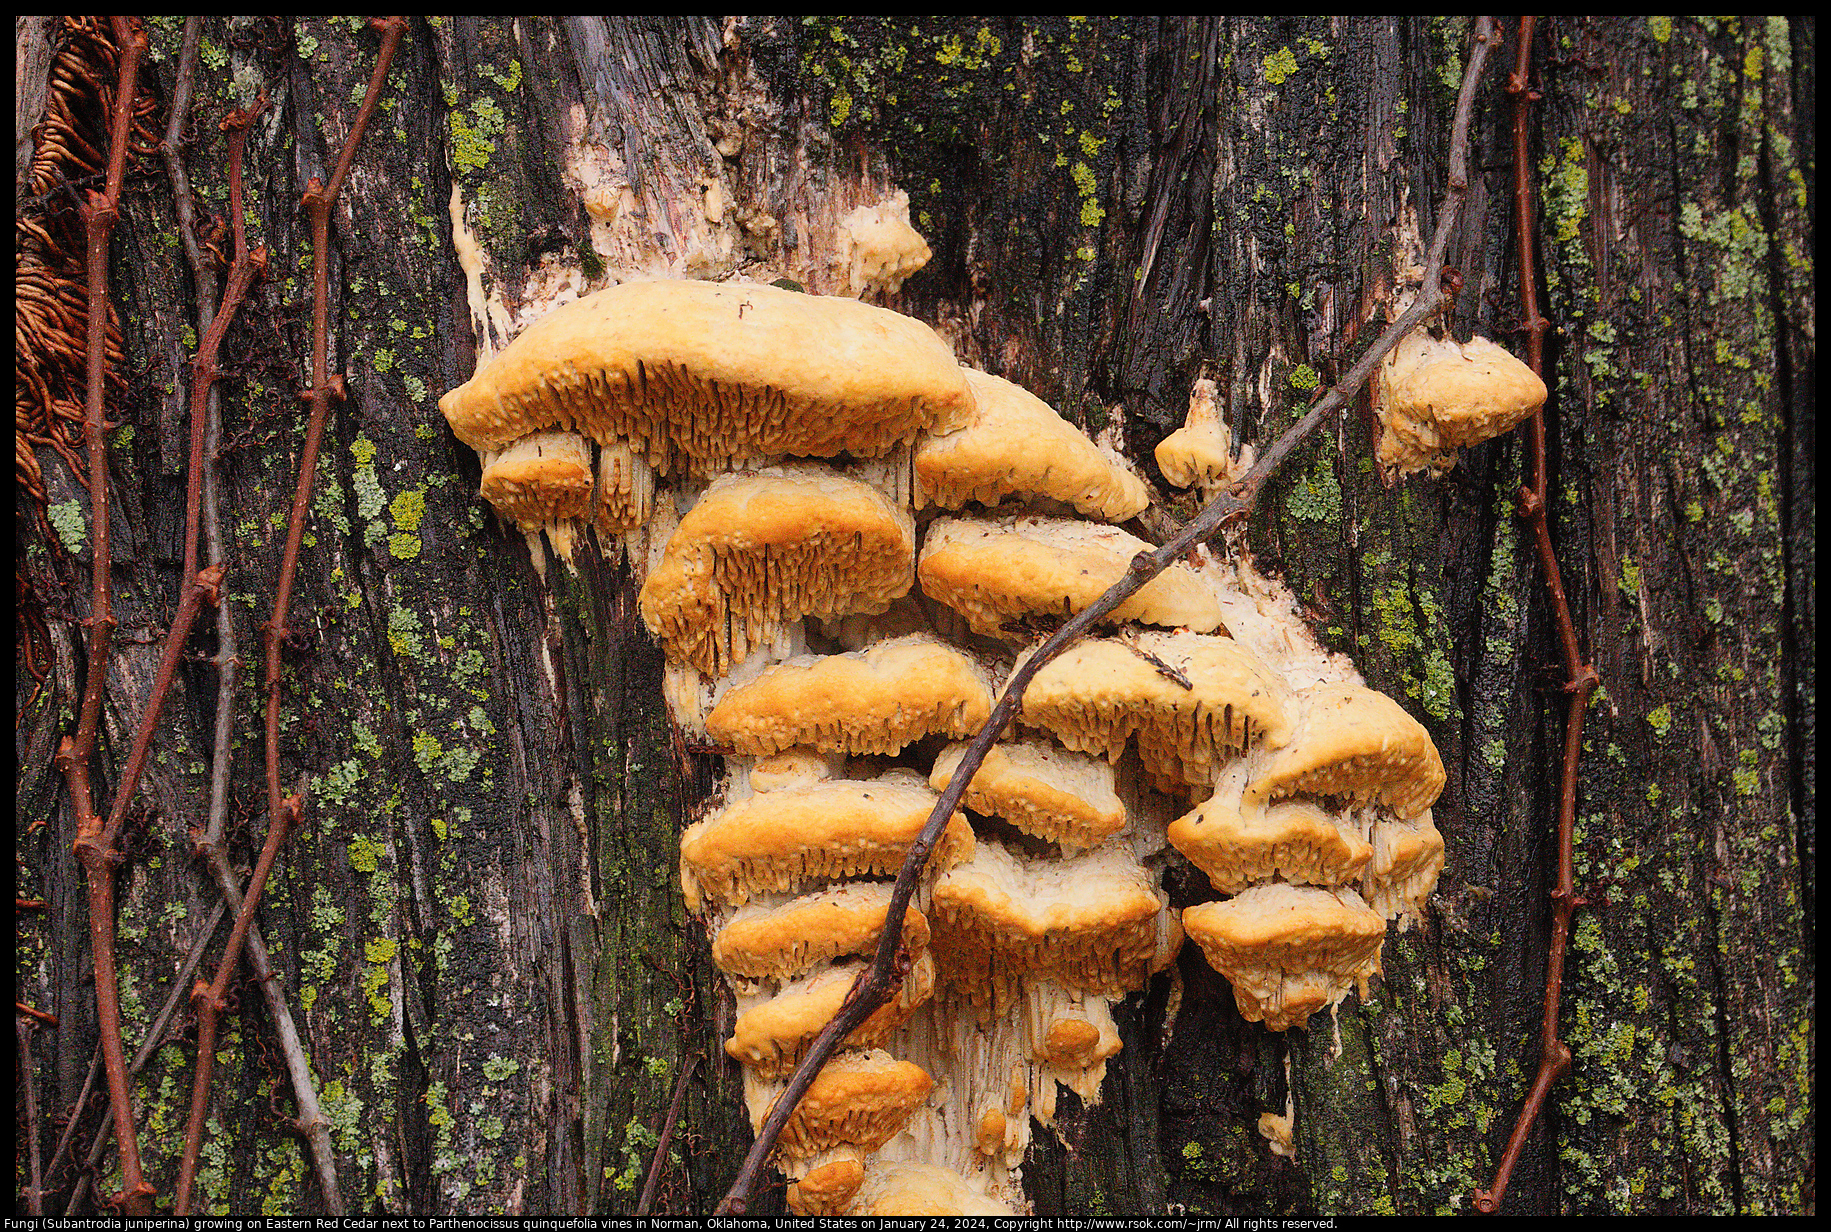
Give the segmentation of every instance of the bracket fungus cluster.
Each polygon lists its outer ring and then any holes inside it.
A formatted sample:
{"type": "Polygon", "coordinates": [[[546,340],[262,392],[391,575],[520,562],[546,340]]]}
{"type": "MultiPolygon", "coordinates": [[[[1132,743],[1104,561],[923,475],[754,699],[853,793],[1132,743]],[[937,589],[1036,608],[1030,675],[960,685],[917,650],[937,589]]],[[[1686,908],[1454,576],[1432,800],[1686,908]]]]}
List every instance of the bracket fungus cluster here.
{"type": "Polygon", "coordinates": [[[1405,474],[1422,469],[1445,470],[1454,465],[1456,448],[1473,446],[1507,432],[1543,405],[1548,393],[1543,381],[1531,368],[1500,346],[1480,336],[1463,345],[1452,339],[1437,339],[1421,328],[1403,337],[1382,363],[1375,381],[1375,410],[1382,431],[1375,451],[1381,465],[1405,474]]]}
{"type": "MultiPolygon", "coordinates": [[[[1097,599],[1147,545],[1117,526],[1146,507],[1151,491],[1129,467],[1016,384],[964,368],[928,326],[879,307],[745,283],[629,282],[578,300],[536,323],[440,404],[459,438],[485,455],[484,495],[524,530],[546,528],[561,554],[583,524],[619,536],[641,583],[640,612],[667,657],[667,701],[682,733],[727,751],[723,799],[680,837],[680,883],[737,1001],[727,1053],[744,1068],[748,1112],[759,1125],[876,946],[896,873],[1009,673],[1044,632],[1097,599]]],[[[1315,643],[1282,587],[1202,549],[1140,590],[1103,631],[1044,666],[938,842],[902,930],[900,992],[848,1038],[793,1114],[777,1151],[792,1208],[804,1214],[983,1214],[1027,1211],[1019,1174],[1034,1123],[1052,1125],[1061,1087],[1092,1104],[1121,1041],[1112,1007],[1172,962],[1186,933],[1233,983],[1242,1014],[1275,1030],[1302,1023],[1375,973],[1388,919],[1417,916],[1443,862],[1430,814],[1444,771],[1423,727],[1315,643]],[[1165,867],[1186,858],[1206,873],[1221,901],[1175,911],[1161,885],[1165,867]]],[[[1219,422],[1209,383],[1190,422],[1164,471],[1185,484],[1224,484],[1241,463],[1219,422]]],[[[883,266],[855,271],[854,282],[902,278],[919,255],[888,219],[855,219],[856,240],[889,234],[883,266]]]]}

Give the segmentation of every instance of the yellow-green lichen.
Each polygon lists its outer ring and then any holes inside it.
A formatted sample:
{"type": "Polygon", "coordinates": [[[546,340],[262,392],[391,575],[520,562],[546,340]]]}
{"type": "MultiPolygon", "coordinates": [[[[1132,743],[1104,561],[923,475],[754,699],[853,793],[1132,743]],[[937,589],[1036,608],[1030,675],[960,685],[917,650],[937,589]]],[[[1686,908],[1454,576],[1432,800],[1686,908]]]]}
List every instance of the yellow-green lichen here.
{"type": "MultiPolygon", "coordinates": [[[[1419,702],[1431,717],[1445,721],[1460,717],[1454,671],[1438,638],[1425,636],[1426,629],[1434,634],[1444,628],[1446,620],[1440,604],[1431,592],[1421,587],[1411,588],[1397,579],[1372,586],[1372,611],[1377,639],[1393,654],[1407,694],[1419,702]]],[[[1368,565],[1376,571],[1391,564],[1390,554],[1379,551],[1368,556],[1368,565]]]]}
{"type": "Polygon", "coordinates": [[[1540,163],[1547,220],[1552,222],[1556,239],[1567,244],[1577,239],[1582,222],[1587,218],[1589,210],[1589,185],[1584,144],[1580,138],[1568,137],[1560,141],[1560,154],[1547,154],[1540,163]]]}
{"type": "Polygon", "coordinates": [[[1288,47],[1284,47],[1267,57],[1263,63],[1264,76],[1268,85],[1275,86],[1281,85],[1300,69],[1294,52],[1288,47]]]}
{"type": "Polygon", "coordinates": [[[420,630],[422,622],[416,614],[396,606],[391,606],[388,615],[388,637],[390,646],[395,654],[420,659],[424,654],[424,645],[420,630]]]}
{"type": "Polygon", "coordinates": [[[1635,594],[1640,593],[1642,580],[1639,564],[1633,557],[1623,556],[1620,562],[1620,570],[1621,582],[1624,589],[1635,594]]]}
{"type": "Polygon", "coordinates": [[[506,128],[506,118],[494,100],[486,97],[473,100],[468,111],[456,107],[447,114],[452,141],[451,158],[458,171],[479,171],[486,167],[495,151],[495,139],[503,134],[506,128]]]}
{"type": "Polygon", "coordinates": [[[347,857],[351,867],[358,872],[372,874],[378,871],[380,860],[385,853],[382,847],[366,835],[358,834],[352,838],[347,851],[347,857]]]}
{"type": "Polygon", "coordinates": [[[1759,755],[1755,749],[1742,749],[1738,755],[1739,765],[1731,773],[1737,795],[1744,798],[1754,796],[1759,789],[1759,755]]]}
{"type": "Polygon", "coordinates": [[[353,760],[346,760],[334,764],[322,775],[315,777],[313,781],[313,796],[325,804],[337,809],[352,803],[352,794],[363,781],[364,776],[358,763],[353,760]]]}
{"type": "Polygon", "coordinates": [[[442,747],[437,739],[424,733],[416,733],[412,739],[413,754],[416,764],[423,773],[428,773],[436,766],[443,752],[442,747]]]}
{"type": "Polygon", "coordinates": [[[391,1013],[391,999],[389,995],[390,973],[387,965],[373,965],[364,971],[360,983],[361,989],[371,1008],[373,1021],[385,1022],[391,1013]]]}
{"type": "Polygon", "coordinates": [[[389,504],[390,515],[397,531],[410,534],[417,532],[423,520],[426,506],[424,492],[409,490],[397,494],[389,504]]]}
{"type": "Polygon", "coordinates": [[[73,555],[81,552],[86,545],[87,537],[86,517],[83,504],[76,499],[48,506],[46,513],[49,523],[67,552],[73,555]]]}
{"type": "Polygon", "coordinates": [[[1104,209],[1099,205],[1095,175],[1086,163],[1077,161],[1070,167],[1070,174],[1082,199],[1080,214],[1081,226],[1090,228],[1099,227],[1104,217],[1104,209]]]}
{"type": "Polygon", "coordinates": [[[321,485],[313,497],[313,514],[320,521],[334,528],[339,536],[349,534],[350,522],[343,510],[344,492],[341,484],[334,475],[321,476],[321,485]]]}
{"type": "Polygon", "coordinates": [[[1342,515],[1342,498],[1330,451],[1324,450],[1318,454],[1315,467],[1297,477],[1287,504],[1288,511],[1296,518],[1323,523],[1339,523],[1342,515]]]}
{"type": "Polygon", "coordinates": [[[485,67],[480,71],[506,93],[513,93],[521,83],[523,70],[519,59],[511,59],[506,71],[498,71],[491,67],[485,67]]]}
{"type": "Polygon", "coordinates": [[[1767,284],[1765,264],[1770,240],[1751,207],[1738,206],[1717,212],[1707,219],[1697,201],[1687,201],[1680,208],[1680,231],[1686,238],[1718,249],[1717,258],[1706,267],[1715,272],[1715,282],[1708,301],[1715,306],[1728,299],[1744,299],[1767,284]]]}

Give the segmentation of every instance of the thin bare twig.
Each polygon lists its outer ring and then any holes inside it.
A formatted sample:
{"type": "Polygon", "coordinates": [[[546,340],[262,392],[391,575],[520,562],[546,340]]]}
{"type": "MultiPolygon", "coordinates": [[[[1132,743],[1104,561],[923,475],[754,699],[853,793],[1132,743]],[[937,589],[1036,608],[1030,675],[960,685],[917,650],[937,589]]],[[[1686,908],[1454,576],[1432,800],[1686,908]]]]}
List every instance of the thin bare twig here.
{"type": "Polygon", "coordinates": [[[663,1167],[667,1158],[672,1136],[683,1104],[689,1081],[699,1059],[699,1054],[694,1052],[687,1055],[681,1067],[670,1104],[635,1211],[636,1217],[643,1217],[649,1214],[663,1167]]]}
{"type": "Polygon", "coordinates": [[[1457,104],[1448,161],[1448,185],[1417,297],[1344,376],[1295,425],[1270,446],[1244,475],[1218,495],[1163,546],[1134,556],[1124,577],[1091,605],[1068,620],[1013,672],[988,720],[975,737],[908,854],[894,886],[873,960],[855,981],[839,1011],[815,1039],[761,1127],[731,1187],[717,1208],[718,1215],[742,1214],[785,1124],[838,1044],[892,996],[900,983],[898,956],[904,916],[931,852],[991,747],[1016,717],[1024,691],[1035,673],[1192,547],[1252,510],[1265,481],[1312,431],[1352,400],[1398,340],[1446,304],[1442,262],[1466,194],[1468,133],[1475,92],[1492,45],[1499,41],[1491,19],[1477,18],[1476,31],[1457,104]]]}
{"type": "MultiPolygon", "coordinates": [[[[1542,407],[1531,416],[1528,438],[1532,483],[1519,491],[1519,514],[1530,526],[1560,641],[1566,673],[1567,710],[1559,792],[1557,831],[1557,882],[1551,891],[1552,913],[1540,1039],[1541,1055],[1533,1084],[1523,1104],[1489,1189],[1475,1189],[1474,1206],[1484,1214],[1498,1211],[1529,1132],[1546,1105],[1550,1088],[1571,1068],[1572,1054],[1558,1033],[1562,977],[1574,911],[1586,901],[1574,893],[1573,844],[1576,787],[1584,721],[1589,699],[1600,683],[1600,676],[1582,654],[1549,530],[1546,431],[1542,407]]],[[[1550,325],[1538,308],[1529,151],[1529,107],[1540,96],[1529,85],[1530,51],[1536,17],[1521,17],[1516,60],[1506,88],[1514,97],[1513,138],[1517,241],[1522,313],[1530,367],[1543,378],[1544,339],[1550,325]]]]}
{"type": "MultiPolygon", "coordinates": [[[[39,1218],[43,1213],[43,1196],[38,1108],[34,1081],[31,1042],[38,1023],[32,1013],[19,1013],[16,1017],[16,1031],[18,1044],[20,1083],[29,1153],[29,1185],[26,1191],[27,1214],[39,1218]]],[[[20,1010],[28,1009],[21,1004],[20,1010]]]]}
{"type": "MultiPolygon", "coordinates": [[[[329,1215],[342,1215],[346,1211],[338,1185],[330,1133],[331,1122],[318,1101],[310,1063],[284,993],[283,984],[274,969],[258,925],[251,925],[245,940],[245,956],[248,967],[268,1009],[298,1106],[299,1116],[293,1127],[307,1140],[314,1172],[329,1215]]],[[[237,879],[220,847],[214,850],[208,865],[227,906],[240,915],[241,895],[237,879]]]]}
{"type": "Polygon", "coordinates": [[[309,181],[303,200],[313,232],[314,297],[311,407],[272,614],[265,630],[267,706],[266,727],[267,773],[270,818],[279,818],[282,803],[278,766],[278,728],[280,685],[280,647],[288,630],[286,624],[306,513],[315,478],[315,466],[331,395],[344,396],[341,375],[333,381],[328,372],[329,215],[380,96],[388,69],[406,29],[405,16],[371,20],[383,35],[377,62],[363,104],[347,137],[328,189],[314,176],[309,181]]]}
{"type": "Polygon", "coordinates": [[[200,335],[209,328],[215,314],[215,275],[197,240],[194,202],[180,149],[189,112],[200,36],[201,18],[195,14],[186,17],[167,127],[161,147],[161,156],[174,189],[174,212],[179,235],[192,271],[197,294],[200,335]]]}
{"type": "Polygon", "coordinates": [[[200,979],[194,987],[194,998],[198,1005],[197,1058],[194,1073],[193,1095],[173,1207],[176,1215],[188,1216],[203,1125],[213,1071],[215,1036],[221,1013],[227,1006],[227,986],[239,963],[240,952],[253,923],[253,911],[288,830],[297,821],[301,804],[297,796],[287,798],[292,807],[279,825],[271,825],[241,903],[214,980],[207,988],[200,979]]]}
{"type": "MultiPolygon", "coordinates": [[[[241,167],[249,122],[266,105],[263,98],[251,112],[233,110],[222,124],[229,133],[228,179],[234,240],[234,254],[220,312],[215,314],[195,360],[191,392],[191,451],[189,463],[185,551],[188,578],[195,567],[201,533],[201,513],[204,473],[210,463],[205,454],[208,414],[208,396],[218,372],[215,360],[222,340],[252,280],[265,265],[265,249],[249,253],[244,226],[241,167]]],[[[212,1066],[215,1020],[208,1012],[200,1013],[197,1070],[207,1091],[207,1075],[212,1066]]],[[[191,1173],[181,1168],[175,1209],[181,1214],[188,1213],[191,1173]]],[[[194,614],[195,587],[188,587],[180,612],[194,614]]],[[[219,585],[225,566],[220,562],[204,570],[219,585]]],[[[234,946],[245,929],[238,912],[237,930],[232,930],[229,945],[234,946]]],[[[194,1102],[190,1121],[201,1132],[200,1110],[194,1102]]],[[[179,629],[174,625],[173,636],[168,642],[168,658],[179,629]]],[[[155,707],[163,694],[155,693],[155,707]]],[[[224,964],[233,971],[233,961],[224,964]]]]}

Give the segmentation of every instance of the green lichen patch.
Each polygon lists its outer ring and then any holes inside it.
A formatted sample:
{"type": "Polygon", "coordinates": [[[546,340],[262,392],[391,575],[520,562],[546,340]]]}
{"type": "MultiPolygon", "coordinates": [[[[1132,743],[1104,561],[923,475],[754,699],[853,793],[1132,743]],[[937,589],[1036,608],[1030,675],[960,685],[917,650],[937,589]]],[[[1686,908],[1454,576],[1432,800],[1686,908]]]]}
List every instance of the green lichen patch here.
{"type": "Polygon", "coordinates": [[[1578,238],[1581,226],[1589,212],[1589,175],[1584,143],[1578,137],[1562,138],[1556,153],[1545,155],[1540,164],[1541,190],[1545,215],[1555,238],[1560,244],[1569,244],[1578,238]]]}
{"type": "Polygon", "coordinates": [[[1292,516],[1304,520],[1335,525],[1339,525],[1343,516],[1342,495],[1335,473],[1333,455],[1329,450],[1319,451],[1314,468],[1296,477],[1286,507],[1292,516]]]}
{"type": "Polygon", "coordinates": [[[1708,298],[1713,306],[1728,299],[1743,300],[1767,286],[1765,265],[1770,239],[1752,207],[1735,206],[1708,214],[1699,202],[1687,201],[1681,206],[1680,231],[1685,237],[1715,250],[1714,259],[1705,267],[1714,275],[1708,298]]]}
{"type": "Polygon", "coordinates": [[[73,555],[81,553],[87,545],[87,523],[85,506],[76,498],[47,507],[46,513],[48,521],[66,551],[73,555]]]}
{"type": "Polygon", "coordinates": [[[1300,69],[1294,52],[1287,46],[1267,56],[1263,64],[1264,77],[1267,84],[1273,86],[1280,86],[1300,69]]]}
{"type": "Polygon", "coordinates": [[[451,157],[455,167],[461,171],[481,171],[487,167],[496,150],[496,141],[505,131],[507,120],[502,110],[491,98],[474,98],[467,109],[454,107],[447,115],[451,138],[451,157]]]}
{"type": "MultiPolygon", "coordinates": [[[[1421,586],[1409,586],[1395,579],[1374,583],[1370,589],[1369,613],[1377,642],[1389,652],[1398,671],[1406,694],[1418,702],[1432,718],[1447,722],[1461,716],[1453,668],[1446,653],[1447,635],[1445,613],[1432,592],[1421,586]]],[[[1392,559],[1382,551],[1368,555],[1369,567],[1382,572],[1392,559]]]]}

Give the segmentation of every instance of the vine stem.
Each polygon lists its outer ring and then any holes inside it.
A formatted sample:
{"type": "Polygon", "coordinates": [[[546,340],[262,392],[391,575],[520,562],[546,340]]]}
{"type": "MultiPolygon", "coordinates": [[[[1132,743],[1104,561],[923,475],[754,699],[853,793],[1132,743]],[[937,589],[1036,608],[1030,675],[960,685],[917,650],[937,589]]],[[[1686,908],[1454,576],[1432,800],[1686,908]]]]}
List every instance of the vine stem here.
{"type": "MultiPolygon", "coordinates": [[[[1532,1086],[1523,1104],[1489,1188],[1474,1190],[1474,1207],[1484,1214],[1498,1211],[1528,1135],[1546,1105],[1551,1087],[1571,1069],[1572,1054],[1558,1033],[1562,978],[1574,911],[1586,901],[1575,894],[1573,875],[1575,798],[1584,723],[1589,699],[1602,681],[1593,666],[1583,657],[1549,530],[1546,428],[1542,407],[1531,416],[1527,435],[1532,484],[1520,488],[1518,511],[1531,530],[1559,638],[1566,672],[1567,711],[1558,798],[1556,886],[1550,891],[1552,914],[1540,1037],[1541,1055],[1532,1086]]],[[[1530,103],[1540,96],[1529,86],[1530,52],[1536,17],[1521,16],[1515,65],[1505,87],[1513,97],[1513,135],[1515,216],[1522,313],[1530,368],[1543,378],[1544,339],[1550,325],[1540,312],[1537,297],[1532,190],[1529,153],[1530,103]]]]}
{"type": "MultiPolygon", "coordinates": [[[[234,254],[220,310],[215,313],[195,361],[191,390],[191,450],[187,488],[186,555],[187,574],[195,568],[200,534],[203,478],[208,463],[205,452],[209,393],[218,373],[216,358],[222,340],[255,276],[266,266],[265,249],[248,252],[244,222],[241,169],[249,123],[265,105],[264,97],[251,111],[232,110],[222,123],[229,134],[228,175],[234,254]]],[[[199,1015],[197,1070],[207,1090],[207,1075],[213,1063],[216,1016],[206,1012],[199,1015]]],[[[175,1201],[175,1212],[188,1215],[194,1169],[181,1166],[175,1201]]],[[[194,1097],[186,1138],[186,1159],[193,1158],[189,1150],[194,1130],[201,1135],[201,1111],[194,1097]]],[[[228,945],[233,946],[246,931],[239,912],[228,945]]],[[[220,561],[205,570],[219,584],[226,566],[220,561]]],[[[194,588],[186,589],[185,604],[192,604],[194,588]]],[[[167,658],[178,630],[175,624],[167,658]]],[[[155,702],[163,699],[163,692],[155,692],[155,702]]],[[[207,293],[199,282],[200,299],[207,293]]]]}
{"type": "Polygon", "coordinates": [[[1417,297],[1340,380],[1312,405],[1308,412],[1259,456],[1252,467],[1213,499],[1165,544],[1134,556],[1121,580],[1046,639],[1011,675],[988,720],[971,741],[962,760],[909,851],[895,883],[872,961],[855,981],[839,1011],[815,1039],[762,1124],[736,1178],[716,1210],[719,1215],[742,1214],[785,1125],[829,1057],[843,1040],[897,991],[907,964],[899,959],[903,920],[932,850],[992,746],[1015,719],[1029,681],[1044,666],[1187,551],[1253,509],[1265,481],[1300,443],[1356,396],[1382,360],[1402,337],[1448,303],[1443,260],[1466,196],[1468,134],[1475,92],[1491,49],[1500,39],[1491,18],[1479,17],[1459,94],[1449,151],[1447,187],[1417,297]]]}
{"type": "MultiPolygon", "coordinates": [[[[185,984],[200,962],[225,912],[224,905],[218,902],[174,976],[170,993],[149,1027],[127,1070],[129,1078],[135,1077],[166,1039],[167,1028],[185,998],[185,984]]],[[[89,1183],[95,1175],[112,1127],[111,1122],[105,1119],[97,1126],[81,1168],[81,1174],[66,1206],[65,1217],[75,1217],[89,1183]]],[[[55,1175],[60,1160],[70,1145],[70,1136],[76,1127],[78,1116],[73,1114],[47,1172],[55,1175]]],[[[92,1086],[99,1060],[99,1056],[92,1066],[75,1106],[79,1114],[92,1086]]]]}
{"type": "Polygon", "coordinates": [[[241,164],[248,125],[264,106],[264,100],[250,112],[232,111],[223,125],[231,134],[228,157],[230,207],[234,222],[235,252],[222,302],[203,337],[194,361],[190,408],[190,446],[183,570],[179,605],[165,639],[152,690],[142,713],[130,754],[117,787],[103,840],[112,846],[137,787],[190,630],[203,604],[217,605],[225,568],[220,562],[199,570],[198,561],[208,395],[220,371],[216,362],[224,338],[250,287],[266,266],[265,248],[248,252],[243,224],[241,164]]]}
{"type": "Polygon", "coordinates": [[[287,798],[290,807],[281,825],[271,825],[238,910],[214,981],[206,987],[200,979],[194,987],[193,998],[198,1004],[197,1057],[194,1073],[193,1094],[174,1202],[174,1214],[188,1217],[213,1067],[216,1032],[222,1010],[227,1008],[227,984],[236,969],[241,949],[253,924],[253,907],[265,885],[287,831],[300,817],[303,802],[296,795],[287,798]]]}
{"type": "MultiPolygon", "coordinates": [[[[213,1069],[214,1034],[221,1011],[227,1007],[226,988],[237,967],[265,884],[285,836],[303,819],[304,799],[298,794],[282,795],[279,768],[279,714],[281,698],[281,651],[318,454],[333,387],[341,398],[342,376],[333,381],[328,374],[329,215],[376,107],[392,61],[407,28],[407,18],[400,16],[370,21],[382,34],[378,57],[363,102],[346,137],[328,189],[313,175],[302,199],[312,229],[314,266],[313,365],[309,416],[271,617],[265,628],[265,762],[270,821],[265,842],[242,899],[213,982],[197,992],[199,1015],[197,1064],[174,1211],[187,1216],[213,1069]]],[[[315,1121],[304,1126],[311,1136],[319,1128],[315,1121]]]]}
{"type": "MultiPolygon", "coordinates": [[[[305,1053],[280,980],[276,980],[258,925],[251,928],[246,941],[247,960],[269,1010],[299,1109],[297,1127],[308,1141],[315,1175],[329,1215],[344,1214],[329,1136],[329,1122],[318,1103],[310,1062],[305,1053]]],[[[194,842],[222,896],[216,911],[240,911],[241,889],[221,845],[231,763],[239,663],[233,613],[217,605],[217,680],[215,730],[206,824],[194,842]]],[[[188,115],[201,23],[194,14],[186,19],[174,93],[162,153],[174,193],[174,209],[196,287],[199,335],[208,334],[217,315],[214,271],[196,239],[194,202],[180,151],[188,115]]],[[[220,435],[220,397],[212,381],[203,405],[204,432],[200,516],[204,555],[210,565],[227,567],[222,547],[214,464],[220,435]]],[[[230,179],[232,196],[240,191],[232,150],[230,179]]],[[[243,250],[238,229],[237,263],[243,250]]],[[[242,128],[254,117],[242,115],[242,128]]]]}
{"type": "Polygon", "coordinates": [[[92,529],[92,590],[85,686],[76,735],[63,739],[55,760],[68,785],[76,831],[73,852],[86,871],[97,1021],[119,1152],[123,1190],[110,1200],[126,1215],[149,1216],[154,1190],[142,1173],[122,1050],[117,976],[114,951],[115,871],[124,858],[116,843],[118,826],[105,827],[95,811],[90,769],[96,742],[115,621],[112,610],[108,464],[103,410],[106,361],[108,256],[130,144],[139,65],[147,49],[147,33],[136,19],[112,17],[113,40],[120,49],[105,188],[82,198],[87,274],[85,437],[92,529]]]}

